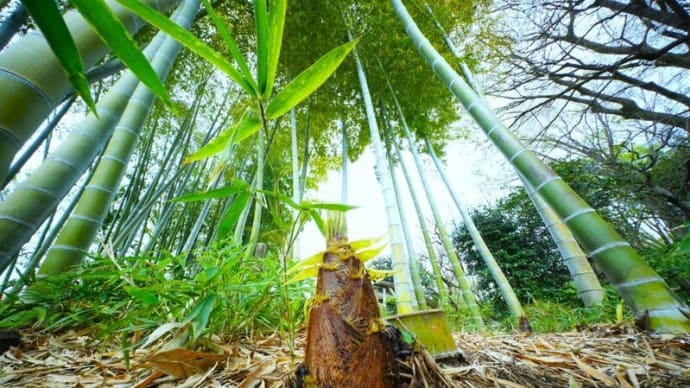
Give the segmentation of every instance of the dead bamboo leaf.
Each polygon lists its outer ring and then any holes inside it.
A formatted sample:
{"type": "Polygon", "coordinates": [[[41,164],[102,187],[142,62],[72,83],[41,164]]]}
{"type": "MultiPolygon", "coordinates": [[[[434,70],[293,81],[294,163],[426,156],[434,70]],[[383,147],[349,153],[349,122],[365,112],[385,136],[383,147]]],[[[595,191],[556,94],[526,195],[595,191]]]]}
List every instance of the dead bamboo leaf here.
{"type": "Polygon", "coordinates": [[[502,387],[517,388],[528,388],[524,385],[516,383],[506,380],[498,378],[492,378],[493,382],[494,381],[502,387]]]}
{"type": "Polygon", "coordinates": [[[570,354],[576,363],[579,368],[589,376],[604,383],[605,385],[610,386],[616,386],[615,380],[610,377],[604,373],[592,367],[581,361],[573,354],[570,354]]]}
{"type": "Polygon", "coordinates": [[[255,387],[255,384],[260,383],[263,381],[262,377],[271,373],[276,369],[276,364],[274,360],[268,360],[259,365],[250,372],[247,376],[240,384],[238,388],[248,388],[255,387]]]}
{"type": "Polygon", "coordinates": [[[619,371],[617,371],[616,374],[616,379],[618,382],[620,387],[623,388],[633,388],[633,385],[631,385],[623,374],[619,371]]]}
{"type": "Polygon", "coordinates": [[[224,363],[227,359],[227,355],[221,355],[213,353],[206,353],[193,351],[185,349],[174,349],[155,354],[147,359],[142,366],[152,368],[179,379],[186,378],[195,374],[203,373],[218,363],[224,363]]]}
{"type": "Polygon", "coordinates": [[[527,359],[538,363],[545,364],[566,365],[570,363],[570,360],[562,357],[556,356],[542,356],[544,357],[531,356],[526,354],[516,356],[521,359],[527,359]]]}

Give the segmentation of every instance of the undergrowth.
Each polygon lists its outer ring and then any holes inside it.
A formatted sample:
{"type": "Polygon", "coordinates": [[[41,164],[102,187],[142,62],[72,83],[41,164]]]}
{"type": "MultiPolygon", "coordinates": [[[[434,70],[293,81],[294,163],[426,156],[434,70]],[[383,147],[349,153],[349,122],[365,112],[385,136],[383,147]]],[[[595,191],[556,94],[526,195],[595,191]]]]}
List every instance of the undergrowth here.
{"type": "Polygon", "coordinates": [[[62,274],[39,280],[18,296],[7,298],[0,305],[0,328],[24,328],[32,326],[37,329],[54,330],[76,328],[87,329],[97,338],[118,336],[128,348],[134,348],[161,339],[178,342],[190,347],[211,334],[224,336],[251,335],[277,331],[294,332],[296,325],[303,321],[304,292],[311,288],[304,283],[285,286],[282,263],[276,258],[245,257],[243,247],[221,244],[187,260],[180,256],[162,254],[158,257],[91,258],[86,264],[62,274]]]}

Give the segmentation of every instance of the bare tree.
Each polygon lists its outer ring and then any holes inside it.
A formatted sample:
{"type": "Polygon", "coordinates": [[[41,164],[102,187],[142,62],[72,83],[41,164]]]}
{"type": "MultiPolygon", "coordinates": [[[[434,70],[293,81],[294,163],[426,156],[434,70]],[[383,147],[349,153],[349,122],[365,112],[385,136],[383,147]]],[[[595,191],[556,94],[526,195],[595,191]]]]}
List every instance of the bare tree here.
{"type": "Polygon", "coordinates": [[[535,141],[535,145],[546,154],[562,157],[565,150],[566,155],[589,158],[601,163],[612,174],[626,174],[636,199],[647,208],[637,221],[639,227],[651,228],[663,236],[690,217],[690,168],[688,135],[690,130],[690,3],[686,1],[664,0],[525,1],[508,0],[503,2],[501,10],[511,15],[504,31],[515,43],[498,84],[489,87],[489,93],[507,100],[505,110],[517,131],[535,141]],[[658,177],[661,167],[676,171],[675,181],[658,177]],[[675,164],[668,167],[669,159],[675,164]]]}

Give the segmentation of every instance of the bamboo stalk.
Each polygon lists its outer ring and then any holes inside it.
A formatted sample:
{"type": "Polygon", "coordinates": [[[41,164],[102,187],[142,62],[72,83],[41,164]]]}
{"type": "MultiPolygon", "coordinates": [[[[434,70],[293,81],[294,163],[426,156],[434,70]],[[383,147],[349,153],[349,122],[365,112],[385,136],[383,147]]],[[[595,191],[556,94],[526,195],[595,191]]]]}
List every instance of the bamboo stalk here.
{"type": "Polygon", "coordinates": [[[437,157],[428,141],[425,140],[426,147],[434,163],[460,214],[464,224],[473,242],[475,247],[489,270],[503,298],[511,313],[518,322],[526,322],[526,316],[521,304],[506,277],[495,258],[486,244],[470,215],[468,210],[460,200],[457,194],[453,189],[443,167],[437,157]]]}
{"type": "Polygon", "coordinates": [[[390,0],[407,34],[437,75],[446,85],[500,151],[527,180],[569,227],[582,247],[596,262],[626,302],[640,322],[645,322],[645,328],[661,332],[676,333],[690,332],[690,309],[673,295],[667,284],[613,228],[560,178],[539,160],[533,152],[526,149],[522,144],[501,122],[491,109],[453,69],[435,49],[418,28],[400,0],[390,0]]]}
{"type": "MultiPolygon", "coordinates": [[[[101,118],[89,114],[34,173],[18,186],[0,205],[0,271],[5,268],[10,258],[18,252],[44,220],[45,220],[103,148],[127,105],[129,98],[139,83],[135,76],[127,71],[96,106],[101,118]]],[[[150,58],[159,47],[163,40],[163,34],[157,35],[145,54],[150,58]]],[[[4,143],[0,140],[0,149],[4,143]]],[[[0,171],[3,176],[6,172],[0,171]]]]}
{"type": "MultiPolygon", "coordinates": [[[[60,64],[42,35],[33,30],[19,39],[0,53],[0,130],[0,182],[4,182],[12,159],[23,143],[28,140],[39,125],[72,88],[60,64]]],[[[73,10],[66,13],[64,19],[79,51],[84,67],[88,69],[97,63],[109,50],[93,29],[78,12],[73,10]]],[[[121,6],[114,0],[106,0],[110,7],[130,33],[134,33],[144,25],[139,18],[134,17],[127,9],[121,6]]],[[[163,12],[175,5],[180,0],[143,0],[149,5],[163,12]]]]}
{"type": "MultiPolygon", "coordinates": [[[[79,200],[77,206],[54,243],[38,273],[44,276],[60,273],[81,262],[101,226],[106,216],[135,147],[156,96],[145,85],[140,84],[136,89],[122,114],[122,116],[111,137],[92,178],[87,185],[79,200]]],[[[181,46],[178,42],[171,38],[166,38],[150,61],[153,68],[161,79],[165,79],[181,46]]],[[[186,0],[171,18],[186,28],[190,28],[193,17],[199,8],[200,0],[186,0]]]]}
{"type": "Polygon", "coordinates": [[[393,261],[394,281],[398,315],[414,311],[412,299],[408,259],[405,254],[402,239],[399,212],[396,205],[390,175],[385,165],[385,157],[371,97],[369,91],[365,73],[356,47],[352,50],[365,107],[371,139],[376,161],[375,172],[383,193],[390,236],[390,247],[393,261]]]}

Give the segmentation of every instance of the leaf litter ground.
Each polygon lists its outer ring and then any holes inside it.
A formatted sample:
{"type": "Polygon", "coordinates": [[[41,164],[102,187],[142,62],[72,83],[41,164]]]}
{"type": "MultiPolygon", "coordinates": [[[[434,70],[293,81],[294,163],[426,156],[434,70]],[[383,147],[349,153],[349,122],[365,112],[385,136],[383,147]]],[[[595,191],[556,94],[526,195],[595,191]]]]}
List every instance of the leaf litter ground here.
{"type": "MultiPolygon", "coordinates": [[[[197,352],[180,349],[165,350],[159,349],[139,350],[130,355],[130,368],[118,343],[106,343],[94,340],[85,332],[68,331],[60,333],[22,332],[22,346],[11,349],[0,356],[0,386],[43,387],[129,387],[133,386],[172,387],[284,387],[303,357],[304,340],[301,336],[296,342],[296,349],[292,358],[286,341],[277,334],[251,338],[245,337],[226,342],[214,337],[206,347],[216,352],[197,352]]],[[[440,363],[443,373],[458,387],[652,387],[690,387],[690,335],[666,336],[639,333],[629,327],[596,326],[576,332],[552,334],[501,334],[495,335],[460,333],[453,334],[464,357],[440,363]]]]}

